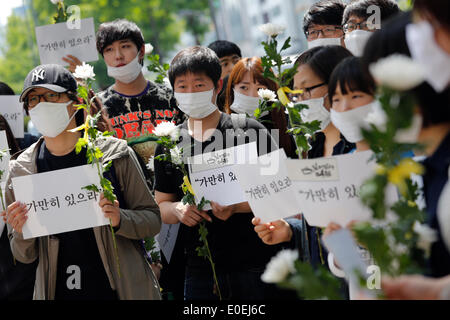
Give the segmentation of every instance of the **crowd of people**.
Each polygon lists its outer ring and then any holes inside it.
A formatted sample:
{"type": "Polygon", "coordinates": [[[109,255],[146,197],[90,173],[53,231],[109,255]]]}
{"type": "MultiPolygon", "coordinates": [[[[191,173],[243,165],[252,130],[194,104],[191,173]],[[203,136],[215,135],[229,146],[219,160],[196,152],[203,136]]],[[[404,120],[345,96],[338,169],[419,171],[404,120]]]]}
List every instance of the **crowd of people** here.
{"type": "MultiPolygon", "coordinates": [[[[245,57],[236,44],[223,40],[214,41],[208,47],[198,46],[183,49],[171,60],[167,83],[161,84],[145,79],[142,70],[146,44],[141,31],[135,23],[121,19],[100,24],[95,42],[114,84],[97,94],[89,92],[93,103],[92,116],[100,112],[99,130],[114,132],[100,146],[103,164],[113,161],[105,177],[111,181],[117,201],[112,202],[101,194],[99,204],[105,217],[110,219],[116,242],[108,225],[24,240],[23,228],[27,221],[28,207],[15,196],[11,178],[87,165],[86,151],[76,152],[75,147],[82,133],[72,130],[83,125],[88,115],[78,107],[77,87],[81,80],[72,75],[80,61],[74,56],[67,57],[68,68],[58,65],[39,65],[29,72],[19,98],[41,137],[26,134],[24,139],[15,139],[6,120],[0,116],[0,128],[6,131],[11,157],[5,191],[7,209],[0,214],[7,225],[0,238],[0,299],[15,300],[45,299],[52,300],[121,300],[125,299],[178,300],[217,300],[221,298],[227,300],[291,300],[299,298],[294,291],[282,289],[261,279],[268,262],[283,249],[297,250],[300,257],[314,267],[323,266],[340,279],[343,272],[321,241],[340,228],[352,228],[332,223],[323,229],[310,225],[302,215],[266,223],[254,215],[248,202],[225,206],[212,201],[210,211],[182,201],[184,174],[170,163],[159,158],[167,151],[155,140],[154,131],[160,123],[171,122],[181,128],[177,143],[195,157],[206,152],[213,146],[219,150],[255,141],[259,156],[281,148],[290,159],[297,159],[296,145],[284,106],[264,113],[259,117],[253,116],[261,101],[258,92],[262,89],[278,92],[278,83],[266,77],[261,57],[245,57]],[[161,252],[159,261],[152,260],[143,240],[155,237],[164,225],[180,224],[170,259],[161,252]],[[207,220],[208,241],[215,267],[213,272],[210,262],[198,254],[200,223],[207,220]],[[74,289],[67,285],[74,264],[81,269],[81,286],[74,289]],[[120,258],[120,273],[116,262],[115,252],[120,258]],[[150,158],[155,158],[153,168],[147,165],[150,158]],[[279,131],[278,137],[272,137],[273,128],[279,131]],[[246,133],[257,130],[257,136],[246,133]]],[[[450,209],[438,210],[439,203],[450,197],[446,191],[450,162],[450,10],[448,1],[432,0],[415,0],[413,11],[402,12],[394,0],[354,0],[347,4],[339,0],[322,0],[313,4],[303,17],[303,29],[309,48],[295,56],[297,69],[292,82],[290,100],[309,106],[301,112],[304,122],[319,121],[320,125],[306,157],[310,159],[362,152],[371,150],[360,129],[376,104],[377,83],[369,71],[369,65],[393,54],[407,55],[425,68],[425,80],[409,92],[417,100],[416,115],[420,119],[410,131],[410,139],[425,145],[423,185],[427,223],[437,234],[424,274],[382,279],[382,287],[387,299],[450,299],[450,217],[450,209]]],[[[365,298],[355,294],[352,285],[341,279],[341,290],[346,299],[365,298]]],[[[0,83],[0,95],[15,94],[6,84],[0,83]]]]}

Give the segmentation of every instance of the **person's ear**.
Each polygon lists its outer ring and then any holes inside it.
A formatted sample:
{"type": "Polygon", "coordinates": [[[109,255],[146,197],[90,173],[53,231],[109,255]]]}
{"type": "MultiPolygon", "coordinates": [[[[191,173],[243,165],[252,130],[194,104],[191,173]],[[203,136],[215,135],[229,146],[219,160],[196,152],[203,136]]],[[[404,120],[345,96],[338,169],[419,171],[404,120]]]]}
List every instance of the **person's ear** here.
{"type": "Polygon", "coordinates": [[[142,61],[144,59],[145,53],[145,44],[143,44],[139,50],[139,61],[142,61]]]}

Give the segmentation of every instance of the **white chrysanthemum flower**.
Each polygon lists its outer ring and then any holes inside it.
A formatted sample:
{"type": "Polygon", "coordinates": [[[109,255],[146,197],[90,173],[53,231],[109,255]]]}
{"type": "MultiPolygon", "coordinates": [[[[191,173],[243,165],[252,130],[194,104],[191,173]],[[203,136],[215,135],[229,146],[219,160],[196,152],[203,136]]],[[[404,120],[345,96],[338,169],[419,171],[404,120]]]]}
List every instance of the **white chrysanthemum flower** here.
{"type": "Polygon", "coordinates": [[[150,43],[146,43],[148,44],[145,44],[145,54],[148,55],[152,53],[154,49],[154,48],[150,43]]]}
{"type": "Polygon", "coordinates": [[[155,127],[154,132],[155,135],[161,137],[165,136],[166,137],[170,137],[172,141],[177,141],[179,137],[179,131],[177,127],[174,123],[167,121],[163,122],[162,122],[155,127]]]}
{"type": "Polygon", "coordinates": [[[177,165],[181,165],[183,164],[182,155],[182,151],[178,146],[174,147],[176,148],[170,149],[170,153],[171,157],[173,163],[177,165]]]}
{"type": "Polygon", "coordinates": [[[55,5],[59,4],[57,3],[61,3],[64,1],[62,0],[49,0],[55,5]]]}
{"type": "Polygon", "coordinates": [[[275,101],[277,97],[275,93],[271,90],[267,89],[259,89],[258,92],[259,97],[264,100],[269,101],[275,101]]]}
{"type": "Polygon", "coordinates": [[[151,156],[149,159],[149,160],[146,166],[148,170],[154,171],[154,156],[151,156]]]}
{"type": "Polygon", "coordinates": [[[278,253],[275,257],[273,257],[267,265],[265,270],[262,276],[261,275],[261,280],[267,283],[278,283],[286,279],[288,275],[295,272],[295,268],[294,263],[298,258],[298,252],[294,250],[283,250],[278,253]]]}
{"type": "Polygon", "coordinates": [[[414,232],[418,234],[419,238],[417,243],[417,247],[425,251],[426,256],[429,256],[432,244],[437,241],[437,232],[433,229],[426,225],[424,225],[416,221],[414,224],[413,228],[414,232]]]}
{"type": "Polygon", "coordinates": [[[380,103],[375,103],[372,110],[368,115],[366,118],[366,123],[375,125],[378,129],[385,130],[386,125],[387,121],[387,116],[380,103]]]}
{"type": "Polygon", "coordinates": [[[283,26],[270,23],[266,23],[268,24],[261,25],[259,26],[259,30],[266,34],[266,35],[270,37],[274,37],[284,32],[286,28],[286,27],[283,26]]]}
{"type": "Polygon", "coordinates": [[[377,83],[399,91],[405,91],[414,88],[425,80],[422,66],[409,57],[401,54],[393,54],[374,63],[369,66],[370,72],[377,83]]]}
{"type": "Polygon", "coordinates": [[[95,80],[95,75],[93,66],[90,65],[83,62],[82,65],[78,65],[76,68],[74,73],[73,74],[75,78],[86,80],[88,79],[95,80]]]}

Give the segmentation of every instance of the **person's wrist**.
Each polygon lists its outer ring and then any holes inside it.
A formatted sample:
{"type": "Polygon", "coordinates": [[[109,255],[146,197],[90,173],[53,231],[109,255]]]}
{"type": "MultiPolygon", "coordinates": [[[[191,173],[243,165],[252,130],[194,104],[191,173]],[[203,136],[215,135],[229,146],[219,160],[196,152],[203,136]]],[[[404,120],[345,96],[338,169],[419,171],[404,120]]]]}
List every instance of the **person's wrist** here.
{"type": "Polygon", "coordinates": [[[286,242],[287,242],[291,241],[293,236],[293,232],[291,227],[287,222],[283,220],[285,225],[286,231],[286,242]]]}

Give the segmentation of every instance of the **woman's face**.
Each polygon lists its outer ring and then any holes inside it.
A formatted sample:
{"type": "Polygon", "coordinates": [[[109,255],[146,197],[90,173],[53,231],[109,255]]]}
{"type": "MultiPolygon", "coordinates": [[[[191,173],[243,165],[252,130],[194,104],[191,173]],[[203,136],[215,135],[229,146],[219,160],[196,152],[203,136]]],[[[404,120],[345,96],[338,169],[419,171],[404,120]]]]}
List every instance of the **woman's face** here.
{"type": "Polygon", "coordinates": [[[347,90],[345,96],[341,91],[339,83],[336,88],[335,92],[332,98],[332,109],[338,112],[342,112],[349,111],[353,109],[367,105],[374,101],[374,97],[371,95],[361,91],[353,91],[347,90]]]}
{"type": "MultiPolygon", "coordinates": [[[[294,77],[294,90],[302,90],[305,92],[302,94],[297,94],[293,96],[298,100],[296,101],[302,101],[319,98],[326,97],[328,90],[328,86],[313,70],[309,65],[303,64],[298,67],[297,72],[294,77]]],[[[328,111],[330,108],[328,101],[328,99],[324,99],[324,105],[328,111]]]]}
{"type": "Polygon", "coordinates": [[[235,90],[241,94],[252,97],[258,97],[258,90],[263,89],[267,89],[267,86],[261,84],[254,80],[253,77],[250,72],[247,71],[244,76],[240,82],[235,84],[234,86],[234,90],[235,90]]]}

